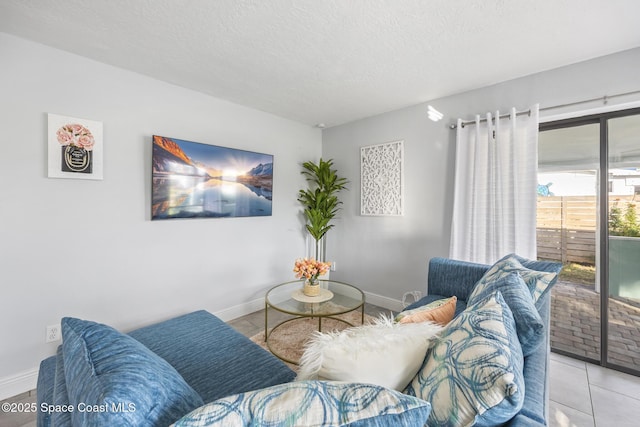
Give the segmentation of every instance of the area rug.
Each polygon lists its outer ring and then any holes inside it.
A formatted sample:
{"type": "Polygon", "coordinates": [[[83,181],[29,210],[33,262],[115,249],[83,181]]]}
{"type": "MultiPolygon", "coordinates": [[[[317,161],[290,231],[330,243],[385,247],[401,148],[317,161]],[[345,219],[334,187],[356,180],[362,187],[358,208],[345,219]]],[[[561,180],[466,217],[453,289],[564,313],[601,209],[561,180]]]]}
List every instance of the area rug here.
{"type": "MultiPolygon", "coordinates": [[[[318,330],[318,318],[305,318],[289,322],[277,328],[275,332],[270,336],[269,341],[271,346],[275,352],[287,359],[298,361],[302,356],[306,342],[310,339],[314,332],[318,330]]],[[[322,318],[322,332],[337,331],[343,330],[349,327],[346,323],[335,320],[331,318],[322,318]]],[[[361,313],[359,310],[334,317],[342,319],[356,326],[361,325],[361,313]]],[[[270,351],[264,339],[264,331],[250,337],[251,341],[257,344],[266,350],[270,351]]],[[[369,324],[376,318],[366,314],[364,316],[364,324],[369,324]]],[[[293,370],[297,372],[297,365],[287,363],[293,370]]]]}

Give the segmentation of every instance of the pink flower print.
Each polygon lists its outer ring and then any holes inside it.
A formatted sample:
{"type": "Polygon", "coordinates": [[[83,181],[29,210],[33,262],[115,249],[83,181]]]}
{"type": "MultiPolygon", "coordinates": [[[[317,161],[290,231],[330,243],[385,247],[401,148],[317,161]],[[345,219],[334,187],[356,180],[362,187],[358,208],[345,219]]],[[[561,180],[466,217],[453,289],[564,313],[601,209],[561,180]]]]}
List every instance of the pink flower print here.
{"type": "Polygon", "coordinates": [[[59,143],[64,146],[71,145],[91,151],[95,143],[95,141],[90,131],[80,124],[67,124],[58,129],[56,134],[59,143]]]}
{"type": "Polygon", "coordinates": [[[84,134],[86,135],[82,135],[77,138],[77,144],[80,148],[84,148],[85,150],[90,151],[93,149],[94,143],[94,138],[89,133],[88,135],[84,134]]]}
{"type": "Polygon", "coordinates": [[[60,144],[64,146],[64,145],[68,145],[72,143],[73,141],[73,137],[69,130],[64,126],[57,131],[57,139],[60,144]]]}
{"type": "Polygon", "coordinates": [[[86,131],[87,131],[85,127],[79,124],[69,124],[71,125],[67,125],[74,136],[78,136],[82,134],[86,131]]]}

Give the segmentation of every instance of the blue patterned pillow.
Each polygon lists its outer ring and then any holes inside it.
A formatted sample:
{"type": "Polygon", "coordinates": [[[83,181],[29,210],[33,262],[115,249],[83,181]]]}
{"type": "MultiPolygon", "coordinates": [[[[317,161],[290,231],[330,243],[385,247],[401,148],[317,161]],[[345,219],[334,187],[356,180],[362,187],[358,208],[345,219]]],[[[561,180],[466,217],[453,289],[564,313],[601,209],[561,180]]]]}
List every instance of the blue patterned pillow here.
{"type": "Polygon", "coordinates": [[[432,403],[432,410],[427,426],[496,426],[508,421],[521,410],[524,400],[523,356],[516,333],[513,316],[499,291],[471,305],[448,325],[438,341],[426,357],[424,366],[407,388],[406,392],[432,403]]]}
{"type": "Polygon", "coordinates": [[[505,301],[511,310],[515,321],[517,334],[525,357],[533,353],[544,340],[545,336],[545,327],[541,317],[534,304],[530,291],[518,273],[513,272],[495,281],[485,281],[477,284],[468,299],[468,304],[472,304],[486,297],[496,291],[500,291],[505,301]]]}
{"type": "Polygon", "coordinates": [[[176,422],[175,427],[215,426],[222,427],[265,426],[282,427],[305,426],[342,426],[375,427],[400,426],[423,426],[429,416],[430,404],[414,397],[403,394],[397,391],[370,384],[338,382],[312,381],[300,381],[273,386],[259,390],[239,394],[220,399],[197,409],[176,422]]]}
{"type": "Polygon", "coordinates": [[[105,325],[72,318],[62,318],[64,372],[69,401],[74,409],[72,416],[73,425],[92,426],[118,425],[123,426],[151,426],[168,425],[204,403],[200,397],[168,362],[156,355],[136,340],[105,325]]]}
{"type": "Polygon", "coordinates": [[[542,295],[551,289],[557,278],[557,273],[553,272],[539,271],[527,268],[520,263],[525,259],[514,254],[510,254],[497,261],[483,276],[477,284],[496,280],[506,276],[513,272],[518,273],[522,278],[529,289],[533,298],[534,303],[538,301],[542,295]]]}

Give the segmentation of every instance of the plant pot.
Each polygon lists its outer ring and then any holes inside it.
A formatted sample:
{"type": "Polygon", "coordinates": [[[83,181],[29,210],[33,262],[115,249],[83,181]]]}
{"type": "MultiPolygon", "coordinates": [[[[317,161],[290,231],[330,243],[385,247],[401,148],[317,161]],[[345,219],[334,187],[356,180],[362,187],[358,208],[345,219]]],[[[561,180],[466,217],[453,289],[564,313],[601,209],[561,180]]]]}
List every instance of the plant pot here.
{"type": "Polygon", "coordinates": [[[321,287],[319,281],[315,280],[316,281],[305,280],[303,288],[303,291],[304,295],[312,297],[314,296],[318,296],[320,293],[321,287]]]}

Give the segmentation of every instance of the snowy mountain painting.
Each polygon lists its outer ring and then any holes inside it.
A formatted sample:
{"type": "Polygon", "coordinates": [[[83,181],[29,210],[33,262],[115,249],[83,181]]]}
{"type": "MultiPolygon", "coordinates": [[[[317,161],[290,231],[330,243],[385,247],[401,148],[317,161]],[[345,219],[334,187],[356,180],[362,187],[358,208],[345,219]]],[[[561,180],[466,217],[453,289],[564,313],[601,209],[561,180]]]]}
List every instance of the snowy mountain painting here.
{"type": "Polygon", "coordinates": [[[272,212],[273,168],[273,155],[264,154],[158,136],[153,136],[152,165],[152,219],[235,217],[258,216],[270,216],[272,212]]]}

